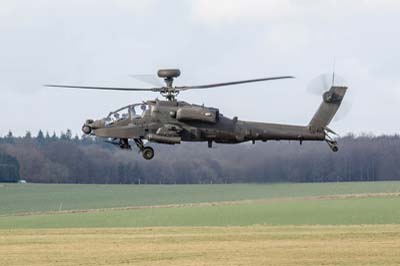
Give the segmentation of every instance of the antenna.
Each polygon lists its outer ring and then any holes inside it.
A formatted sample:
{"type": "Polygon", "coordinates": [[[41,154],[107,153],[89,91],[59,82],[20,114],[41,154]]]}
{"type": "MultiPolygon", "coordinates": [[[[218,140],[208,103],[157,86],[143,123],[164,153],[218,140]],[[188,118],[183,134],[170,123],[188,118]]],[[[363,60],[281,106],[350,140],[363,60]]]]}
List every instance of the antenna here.
{"type": "Polygon", "coordinates": [[[336,57],[334,57],[333,60],[333,66],[332,81],[332,86],[334,86],[335,78],[335,71],[336,57]]]}

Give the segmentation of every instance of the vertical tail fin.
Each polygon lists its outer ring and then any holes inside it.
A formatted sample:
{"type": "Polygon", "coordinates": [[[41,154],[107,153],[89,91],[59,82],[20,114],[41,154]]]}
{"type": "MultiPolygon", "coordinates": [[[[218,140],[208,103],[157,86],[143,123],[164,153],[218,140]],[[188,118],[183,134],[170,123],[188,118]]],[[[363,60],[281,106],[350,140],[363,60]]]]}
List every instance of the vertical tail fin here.
{"type": "Polygon", "coordinates": [[[325,129],[329,124],[332,120],[338,110],[347,91],[347,87],[341,86],[332,86],[328,91],[323,94],[323,101],[320,106],[318,110],[313,117],[309,124],[310,129],[318,130],[325,129]]]}

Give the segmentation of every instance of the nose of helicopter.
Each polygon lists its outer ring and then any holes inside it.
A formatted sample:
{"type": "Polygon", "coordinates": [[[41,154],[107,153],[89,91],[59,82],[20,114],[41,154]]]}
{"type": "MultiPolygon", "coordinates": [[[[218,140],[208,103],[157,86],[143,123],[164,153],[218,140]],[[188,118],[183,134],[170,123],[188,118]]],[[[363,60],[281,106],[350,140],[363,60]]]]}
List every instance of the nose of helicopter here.
{"type": "Polygon", "coordinates": [[[94,130],[105,127],[105,119],[95,120],[91,119],[87,119],[82,127],[82,129],[83,133],[88,135],[89,134],[94,130]]]}

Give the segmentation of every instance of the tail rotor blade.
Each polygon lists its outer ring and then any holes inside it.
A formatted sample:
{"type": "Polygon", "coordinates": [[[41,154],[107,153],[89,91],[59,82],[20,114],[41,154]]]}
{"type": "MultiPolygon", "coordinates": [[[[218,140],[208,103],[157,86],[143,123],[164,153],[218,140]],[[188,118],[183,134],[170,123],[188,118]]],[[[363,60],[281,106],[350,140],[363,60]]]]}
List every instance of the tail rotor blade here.
{"type": "MultiPolygon", "coordinates": [[[[329,90],[333,86],[348,87],[348,85],[344,78],[337,74],[333,73],[329,74],[329,73],[319,75],[312,80],[307,87],[307,91],[312,94],[320,96],[325,92],[329,90]]],[[[347,94],[344,100],[338,110],[338,111],[332,121],[339,121],[343,119],[351,112],[352,106],[351,94],[347,94]]]]}
{"type": "Polygon", "coordinates": [[[329,90],[332,86],[346,86],[346,82],[344,78],[338,75],[333,73],[333,74],[326,73],[324,74],[318,75],[317,77],[312,80],[311,81],[307,87],[307,91],[312,94],[317,95],[321,95],[325,92],[329,90]]]}
{"type": "Polygon", "coordinates": [[[341,105],[333,120],[336,122],[337,122],[344,119],[351,111],[352,107],[352,103],[349,101],[344,100],[341,104],[341,105]]]}
{"type": "Polygon", "coordinates": [[[307,91],[312,94],[317,95],[322,95],[324,92],[329,90],[331,84],[330,77],[329,78],[327,74],[322,74],[311,80],[311,81],[307,87],[307,91]]]}

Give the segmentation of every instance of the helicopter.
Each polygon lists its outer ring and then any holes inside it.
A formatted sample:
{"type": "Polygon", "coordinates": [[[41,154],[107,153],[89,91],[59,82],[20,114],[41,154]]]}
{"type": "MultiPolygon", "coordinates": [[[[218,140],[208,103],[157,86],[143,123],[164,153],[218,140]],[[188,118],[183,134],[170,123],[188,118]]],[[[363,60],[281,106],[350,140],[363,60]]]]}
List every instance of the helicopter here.
{"type": "Polygon", "coordinates": [[[110,143],[116,145],[123,150],[131,150],[131,139],[135,144],[145,160],[151,160],[154,156],[154,149],[146,144],[151,142],[172,145],[184,142],[207,142],[209,148],[212,148],[213,143],[234,144],[246,142],[250,142],[254,144],[258,141],[282,140],[297,141],[301,144],[305,141],[325,141],[333,152],[338,152],[338,144],[332,135],[338,135],[328,127],[340,106],[348,88],[347,86],[335,86],[334,82],[322,95],[322,102],[314,115],[308,124],[304,126],[244,121],[239,120],[236,116],[232,118],[225,117],[218,108],[204,106],[177,100],[177,96],[182,92],[195,89],[204,89],[250,83],[295,78],[291,76],[280,76],[193,86],[173,86],[174,79],[179,77],[182,72],[178,69],[160,69],[156,75],[165,81],[165,86],[149,88],[97,87],[91,86],[57,85],[43,85],[49,87],[96,90],[131,91],[148,91],[160,93],[166,100],[155,99],[128,105],[111,112],[106,117],[96,120],[87,118],[82,127],[83,134],[104,138],[110,143]]]}

